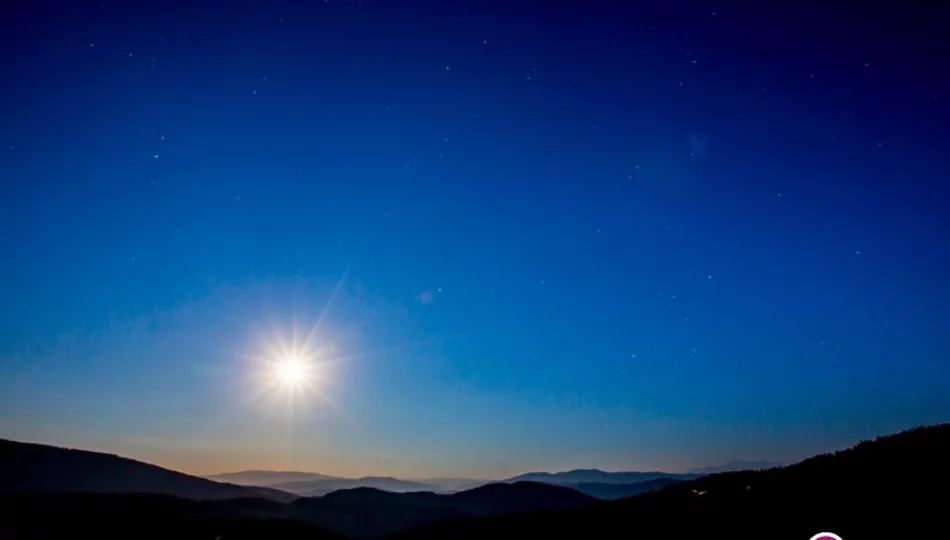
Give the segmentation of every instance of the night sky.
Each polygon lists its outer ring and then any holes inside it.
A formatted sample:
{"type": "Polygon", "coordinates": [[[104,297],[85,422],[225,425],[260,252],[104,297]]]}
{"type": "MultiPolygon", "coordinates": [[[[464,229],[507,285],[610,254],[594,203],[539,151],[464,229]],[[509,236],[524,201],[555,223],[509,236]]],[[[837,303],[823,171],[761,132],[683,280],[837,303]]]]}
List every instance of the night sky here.
{"type": "Polygon", "coordinates": [[[950,82],[948,12],[890,3],[890,10],[852,3],[700,2],[518,1],[7,1],[0,11],[0,437],[105,450],[200,474],[250,468],[286,468],[352,475],[499,477],[528,470],[586,468],[677,471],[740,458],[788,462],[866,438],[950,417],[950,82]],[[295,399],[262,390],[257,367],[263,355],[311,335],[320,383],[295,399]]]}

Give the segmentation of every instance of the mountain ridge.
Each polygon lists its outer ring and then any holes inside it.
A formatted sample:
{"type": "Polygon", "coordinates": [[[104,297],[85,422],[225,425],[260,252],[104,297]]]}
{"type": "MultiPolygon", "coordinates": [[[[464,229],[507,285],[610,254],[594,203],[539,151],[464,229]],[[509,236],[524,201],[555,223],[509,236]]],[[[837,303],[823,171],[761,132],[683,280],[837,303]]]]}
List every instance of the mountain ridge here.
{"type": "MultiPolygon", "coordinates": [[[[369,488],[336,491],[321,497],[301,497],[285,502],[249,497],[195,500],[135,492],[108,494],[96,483],[99,493],[50,492],[51,485],[40,482],[33,493],[23,493],[23,478],[37,478],[15,472],[18,468],[46,464],[42,459],[22,460],[9,449],[50,454],[46,445],[4,442],[0,447],[0,509],[10,527],[27,527],[41,537],[70,536],[93,531],[99,537],[114,538],[162,533],[188,538],[233,537],[238,531],[253,530],[269,538],[338,538],[363,539],[387,537],[393,540],[479,539],[501,534],[517,537],[567,536],[580,538],[610,536],[626,530],[641,537],[683,538],[719,534],[741,539],[761,538],[764,533],[777,540],[808,538],[817,531],[832,530],[845,537],[908,536],[908,531],[939,530],[943,498],[934,491],[950,480],[950,423],[907,431],[859,443],[846,450],[815,456],[786,467],[713,474],[660,486],[646,493],[610,501],[597,500],[567,486],[533,482],[494,483],[449,495],[429,492],[395,493],[369,488]],[[767,523],[768,531],[747,524],[767,523]]],[[[80,461],[80,465],[113,464],[117,459],[180,476],[196,478],[116,456],[51,447],[70,456],[94,454],[98,462],[80,461]]],[[[247,494],[246,488],[199,479],[215,487],[240,488],[236,493],[247,494]]],[[[80,467],[81,473],[99,478],[102,471],[80,467]]],[[[623,484],[606,484],[611,489],[625,489],[623,484]]]]}
{"type": "MultiPolygon", "coordinates": [[[[111,525],[104,516],[110,507],[146,522],[154,520],[182,524],[202,530],[211,522],[229,523],[242,520],[277,520],[313,525],[316,538],[332,534],[355,538],[370,538],[447,519],[459,519],[541,509],[572,509],[596,503],[597,499],[565,487],[527,482],[485,485],[475,489],[446,494],[423,491],[400,493],[368,487],[335,490],[319,497],[301,497],[269,488],[236,485],[193,476],[112,454],[14,441],[0,441],[0,512],[4,515],[47,515],[50,527],[62,521],[91,527],[111,525]]],[[[368,477],[375,481],[391,482],[397,479],[385,477],[368,477]]],[[[113,525],[122,529],[124,518],[113,525]]],[[[304,530],[294,529],[294,533],[306,534],[304,530]]]]}
{"type": "Polygon", "coordinates": [[[719,465],[695,468],[687,470],[687,474],[703,475],[708,474],[712,474],[724,472],[732,472],[748,470],[756,470],[769,469],[783,466],[779,463],[766,461],[731,461],[719,465]]]}
{"type": "Polygon", "coordinates": [[[555,472],[531,472],[520,474],[501,481],[506,482],[529,481],[549,483],[557,485],[562,485],[586,483],[615,484],[634,484],[661,478],[667,478],[683,480],[692,480],[696,475],[677,473],[669,473],[657,471],[622,471],[610,472],[597,469],[574,469],[569,471],[555,472]]]}
{"type": "Polygon", "coordinates": [[[341,478],[335,476],[312,472],[292,471],[282,471],[258,469],[232,472],[227,472],[202,476],[213,481],[249,486],[270,487],[276,484],[312,480],[327,480],[341,478]]]}
{"type": "Polygon", "coordinates": [[[365,487],[380,489],[397,493],[417,491],[432,491],[439,490],[438,486],[433,486],[425,483],[403,480],[391,477],[377,477],[370,476],[353,479],[336,478],[313,480],[306,480],[274,484],[269,487],[298,494],[304,496],[317,496],[339,490],[365,487]]]}
{"type": "Polygon", "coordinates": [[[471,489],[484,485],[500,482],[508,483],[521,481],[538,482],[569,487],[596,497],[614,498],[623,493],[635,494],[647,491],[641,484],[663,479],[667,482],[689,480],[698,475],[687,473],[670,473],[658,471],[606,471],[594,468],[554,472],[537,471],[524,473],[508,478],[497,480],[485,480],[460,478],[408,480],[390,476],[338,477],[315,472],[250,470],[212,475],[208,479],[229,481],[242,485],[250,485],[273,488],[303,496],[319,496],[336,490],[369,487],[396,492],[428,491],[449,493],[471,489]],[[608,488],[609,483],[623,487],[608,488]]]}
{"type": "Polygon", "coordinates": [[[718,473],[674,484],[656,491],[575,510],[489,517],[439,523],[393,535],[398,540],[475,539],[504,535],[512,537],[561,537],[583,538],[612,537],[624,533],[645,538],[688,538],[721,536],[744,540],[768,537],[777,540],[809,538],[821,531],[833,531],[844,538],[928,537],[938,530],[947,530],[941,519],[944,497],[935,495],[935,488],[950,481],[950,424],[940,424],[908,430],[859,443],[845,450],[814,456],[792,465],[765,470],[718,473]]]}
{"type": "Polygon", "coordinates": [[[240,498],[261,498],[287,502],[294,499],[295,495],[271,488],[246,486],[219,482],[175,471],[156,465],[112,454],[75,448],[66,448],[37,443],[0,439],[0,493],[46,492],[129,493],[149,493],[175,496],[187,499],[204,500],[240,498]],[[90,474],[90,470],[96,470],[98,474],[90,474]]]}

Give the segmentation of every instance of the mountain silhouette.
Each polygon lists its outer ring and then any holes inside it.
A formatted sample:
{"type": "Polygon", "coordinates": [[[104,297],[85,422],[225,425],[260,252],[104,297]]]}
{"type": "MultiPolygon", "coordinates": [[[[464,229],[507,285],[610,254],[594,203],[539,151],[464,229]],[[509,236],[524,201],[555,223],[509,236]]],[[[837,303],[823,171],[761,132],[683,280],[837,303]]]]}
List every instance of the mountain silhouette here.
{"type": "Polygon", "coordinates": [[[310,472],[288,471],[249,470],[237,472],[224,473],[206,476],[210,480],[248,486],[271,487],[278,484],[297,482],[342,479],[334,476],[310,472]]]}
{"type": "Polygon", "coordinates": [[[759,470],[768,469],[781,466],[781,464],[772,462],[762,461],[732,461],[721,465],[690,469],[687,473],[697,475],[702,475],[726,472],[732,472],[748,470],[759,470]]]}
{"type": "Polygon", "coordinates": [[[599,501],[567,488],[542,484],[518,483],[514,484],[496,484],[453,494],[439,494],[428,492],[396,493],[370,488],[339,490],[321,497],[299,498],[289,503],[260,499],[239,499],[194,501],[159,495],[140,494],[32,493],[0,495],[0,515],[4,515],[7,526],[22,522],[23,526],[43,532],[38,537],[53,537],[61,529],[69,536],[88,531],[104,532],[107,536],[124,532],[133,537],[158,531],[173,532],[163,524],[174,523],[207,531],[214,525],[244,522],[248,520],[292,522],[312,527],[316,538],[324,538],[328,531],[350,539],[376,538],[409,529],[448,520],[493,516],[533,510],[563,510],[580,508],[599,501]],[[132,528],[113,523],[117,518],[121,522],[136,523],[132,528]],[[46,516],[42,526],[36,527],[36,516],[46,516]],[[150,529],[153,522],[159,527],[154,530],[150,529]],[[8,515],[17,519],[6,520],[8,515]]]}
{"type": "Polygon", "coordinates": [[[283,501],[293,500],[297,496],[274,489],[242,486],[218,482],[165,469],[161,467],[110,454],[0,439],[0,493],[51,492],[122,493],[147,493],[168,495],[188,499],[224,499],[253,497],[283,501]]]}
{"type": "Polygon", "coordinates": [[[457,540],[491,538],[502,535],[515,538],[597,538],[623,535],[641,538],[696,538],[723,537],[746,539],[802,540],[827,530],[846,538],[890,538],[931,537],[948,529],[943,519],[946,497],[942,492],[950,477],[950,423],[907,431],[859,444],[848,450],[813,457],[791,466],[758,471],[719,473],[671,485],[661,490],[619,500],[605,502],[582,509],[458,520],[436,524],[394,535],[401,540],[453,539],[457,540]]]}
{"type": "MultiPolygon", "coordinates": [[[[690,480],[658,478],[640,483],[642,489],[661,489],[610,501],[601,501],[567,486],[532,482],[495,483],[452,494],[425,492],[396,493],[370,488],[339,490],[320,497],[304,497],[288,502],[260,498],[258,489],[217,483],[111,455],[7,441],[0,442],[0,515],[4,516],[5,531],[19,531],[15,538],[87,537],[106,538],[260,538],[363,539],[387,537],[393,540],[480,539],[492,536],[594,538],[627,535],[642,538],[690,538],[719,536],[751,540],[765,537],[780,540],[806,539],[821,531],[832,531],[845,538],[934,537],[947,530],[942,519],[945,498],[941,491],[950,479],[950,424],[915,429],[859,444],[848,450],[817,456],[787,467],[713,474],[690,480]],[[134,493],[146,489],[188,493],[189,499],[164,495],[134,493]]],[[[597,489],[631,490],[630,484],[607,483],[597,489]]]]}
{"type": "Polygon", "coordinates": [[[571,488],[535,482],[522,481],[513,483],[494,483],[443,496],[453,504],[473,515],[490,515],[502,513],[521,512],[541,509],[558,510],[581,508],[596,502],[596,498],[591,497],[571,488]]]}
{"type": "MultiPolygon", "coordinates": [[[[581,508],[597,500],[567,487],[527,482],[492,484],[446,495],[423,491],[400,493],[367,487],[337,490],[319,497],[300,497],[275,489],[216,482],[110,454],[10,441],[0,441],[0,515],[15,516],[40,537],[60,536],[59,530],[72,537],[79,531],[91,531],[97,537],[152,537],[160,533],[178,537],[174,525],[187,529],[186,538],[215,538],[222,529],[232,535],[241,530],[236,524],[250,520],[287,522],[282,525],[256,523],[248,529],[276,537],[312,534],[314,538],[335,538],[330,532],[351,538],[370,538],[446,520],[488,516],[539,509],[558,510],[581,508]],[[37,525],[37,516],[43,516],[42,525],[37,525]]],[[[391,478],[352,479],[391,486],[414,487],[412,483],[391,478]]],[[[275,477],[271,472],[263,471],[265,477],[275,477]]],[[[246,482],[253,474],[242,473],[246,482]]]]}
{"type": "Polygon", "coordinates": [[[413,480],[428,485],[433,486],[433,491],[454,492],[471,489],[497,481],[491,480],[449,477],[447,478],[429,478],[413,480]]]}
{"type": "Polygon", "coordinates": [[[663,477],[636,483],[585,483],[561,484],[565,487],[569,487],[587,495],[601,499],[617,499],[641,494],[661,489],[669,485],[684,481],[685,480],[663,477]]]}
{"type": "Polygon", "coordinates": [[[65,493],[37,493],[15,494],[0,494],[0,516],[4,516],[2,537],[12,540],[62,538],[95,538],[99,540],[155,539],[198,540],[231,540],[254,539],[281,540],[346,540],[344,537],[294,519],[274,519],[270,517],[289,505],[262,499],[237,499],[206,501],[189,500],[163,495],[139,494],[65,493]]]}
{"type": "Polygon", "coordinates": [[[504,480],[504,482],[533,481],[557,485],[566,485],[590,483],[609,484],[636,484],[661,478],[684,480],[693,479],[697,475],[659,472],[609,472],[596,469],[577,469],[575,470],[554,473],[544,472],[529,472],[504,480]]]}
{"type": "Polygon", "coordinates": [[[342,489],[365,488],[372,488],[399,493],[404,492],[439,490],[439,486],[418,482],[402,480],[390,477],[364,477],[355,479],[341,478],[329,478],[310,480],[305,480],[274,484],[269,487],[306,496],[318,496],[342,489]]]}
{"type": "Polygon", "coordinates": [[[445,520],[498,515],[535,510],[561,510],[582,508],[598,501],[594,498],[565,487],[529,482],[510,484],[490,484],[470,490],[449,494],[426,492],[397,493],[366,487],[335,491],[321,497],[301,498],[289,505],[293,510],[285,515],[355,538],[366,538],[395,532],[405,529],[445,520]]]}
{"type": "Polygon", "coordinates": [[[452,492],[478,487],[492,481],[463,478],[438,478],[419,480],[407,480],[390,477],[369,476],[356,478],[341,477],[312,472],[288,471],[249,470],[211,475],[205,477],[215,481],[248,486],[270,487],[300,495],[317,496],[341,489],[351,489],[361,487],[369,487],[397,492],[423,491],[452,492]]]}

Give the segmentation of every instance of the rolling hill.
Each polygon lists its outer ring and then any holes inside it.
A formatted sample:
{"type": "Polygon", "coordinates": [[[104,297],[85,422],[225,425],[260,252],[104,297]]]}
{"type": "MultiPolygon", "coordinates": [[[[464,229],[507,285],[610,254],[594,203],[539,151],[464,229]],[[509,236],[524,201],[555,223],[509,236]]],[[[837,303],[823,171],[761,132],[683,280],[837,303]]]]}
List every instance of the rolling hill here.
{"type": "Polygon", "coordinates": [[[650,493],[591,506],[580,510],[489,517],[445,522],[395,535],[402,540],[473,539],[497,536],[543,538],[551,537],[586,538],[629,536],[640,538],[673,538],[726,537],[752,540],[765,537],[780,540],[806,539],[822,531],[832,531],[845,538],[894,538],[947,536],[948,528],[943,519],[947,497],[943,491],[950,478],[950,423],[916,429],[862,443],[844,451],[813,457],[791,466],[766,470],[722,473],[678,483],[650,493]]]}
{"type": "Polygon", "coordinates": [[[698,475],[657,472],[637,472],[633,471],[609,472],[596,469],[578,469],[559,473],[537,472],[525,473],[506,480],[504,482],[530,481],[568,487],[590,496],[608,500],[632,496],[655,490],[678,482],[695,479],[698,475]]]}
{"type": "MultiPolygon", "coordinates": [[[[246,529],[279,538],[311,535],[315,538],[333,538],[337,535],[353,538],[374,537],[445,520],[490,516],[537,509],[560,510],[580,508],[595,503],[596,499],[562,486],[525,482],[493,484],[445,495],[422,491],[399,493],[372,488],[340,489],[319,497],[297,497],[281,490],[216,482],[110,454],[10,441],[0,441],[0,515],[14,516],[39,537],[92,533],[98,537],[177,535],[180,527],[186,538],[214,538],[224,531],[233,536],[251,519],[246,529]]],[[[383,478],[381,484],[406,486],[410,483],[383,478]]]]}
{"type": "Polygon", "coordinates": [[[210,480],[248,486],[270,487],[304,496],[319,496],[336,490],[366,487],[396,492],[426,491],[441,492],[453,492],[476,487],[492,482],[484,480],[461,478],[439,478],[420,480],[407,480],[390,477],[369,476],[356,478],[340,477],[311,472],[250,470],[245,471],[225,473],[207,476],[210,480]]]}
{"type": "Polygon", "coordinates": [[[696,478],[696,475],[659,472],[611,472],[594,469],[578,469],[574,470],[554,473],[544,472],[529,472],[504,480],[504,482],[513,482],[524,481],[539,482],[557,485],[569,485],[589,483],[606,484],[636,484],[661,478],[665,478],[681,480],[690,480],[696,478]]]}
{"type": "MultiPolygon", "coordinates": [[[[627,535],[639,538],[688,538],[705,537],[806,539],[821,531],[833,531],[845,538],[941,537],[949,530],[941,518],[947,498],[942,490],[950,479],[950,423],[882,437],[833,454],[820,455],[786,467],[708,475],[693,480],[655,479],[640,483],[673,482],[659,490],[610,501],[600,501],[565,486],[528,482],[499,483],[451,494],[425,492],[395,493],[369,488],[341,490],[322,496],[285,502],[247,497],[255,488],[221,484],[111,455],[5,441],[0,444],[0,511],[8,531],[26,531],[15,538],[94,537],[266,538],[359,539],[389,537],[395,540],[478,539],[493,536],[594,538],[627,535]],[[163,495],[136,494],[145,489],[190,493],[191,500],[163,495]]],[[[600,489],[627,490],[629,483],[597,484],[600,489]]]]}
{"type": "Polygon", "coordinates": [[[341,489],[370,488],[398,493],[418,491],[430,491],[439,490],[438,486],[417,482],[402,480],[390,477],[364,477],[355,479],[341,478],[330,478],[298,481],[274,484],[269,487],[309,497],[324,495],[341,489]]]}
{"type": "Polygon", "coordinates": [[[534,510],[562,510],[582,508],[599,501],[569,488],[538,483],[520,482],[512,484],[491,484],[470,490],[449,494],[438,494],[430,492],[395,493],[371,488],[359,488],[335,491],[322,497],[302,498],[288,505],[289,509],[280,517],[292,517],[355,538],[365,538],[392,533],[409,528],[445,520],[498,515],[534,510]]]}
{"type": "Polygon", "coordinates": [[[293,530],[304,533],[309,526],[317,539],[331,534],[360,539],[378,537],[408,529],[447,520],[500,515],[531,510],[561,510],[582,508],[598,501],[568,488],[541,484],[517,483],[513,484],[495,484],[455,494],[437,494],[429,492],[395,493],[369,488],[339,490],[322,497],[300,498],[288,504],[262,499],[236,499],[193,501],[161,495],[140,494],[47,493],[0,494],[0,515],[18,518],[6,521],[5,525],[21,523],[42,533],[40,537],[50,537],[60,530],[75,534],[93,531],[108,535],[175,532],[166,525],[173,524],[206,532],[251,520],[266,522],[279,521],[307,526],[293,530]],[[158,528],[143,530],[141,524],[153,524],[158,528]],[[45,516],[38,526],[36,516],[45,516]]]}
{"type": "Polygon", "coordinates": [[[165,469],[161,467],[105,453],[5,440],[0,440],[0,493],[58,492],[111,493],[144,493],[159,494],[194,500],[243,498],[261,498],[286,502],[297,498],[292,494],[269,488],[241,486],[218,482],[165,469]]]}
{"type": "MultiPolygon", "coordinates": [[[[268,487],[306,497],[318,497],[338,490],[362,488],[371,488],[398,493],[425,491],[440,493],[451,493],[474,488],[495,482],[471,479],[438,479],[415,481],[389,477],[376,477],[344,478],[309,472],[283,471],[243,471],[214,475],[206,478],[242,485],[268,487]]],[[[595,469],[580,469],[556,473],[530,472],[500,481],[505,483],[524,482],[535,482],[568,487],[599,499],[614,499],[644,493],[680,481],[693,479],[700,475],[657,472],[608,472],[595,469]]]]}
{"type": "Polygon", "coordinates": [[[338,480],[338,477],[311,472],[283,471],[251,470],[245,471],[217,474],[204,477],[214,481],[247,486],[272,487],[278,484],[297,482],[331,480],[338,480]]]}
{"type": "Polygon", "coordinates": [[[601,499],[609,500],[623,498],[641,494],[661,489],[667,486],[684,481],[676,478],[656,478],[648,481],[633,483],[586,483],[564,484],[564,487],[569,487],[587,495],[601,499]]]}

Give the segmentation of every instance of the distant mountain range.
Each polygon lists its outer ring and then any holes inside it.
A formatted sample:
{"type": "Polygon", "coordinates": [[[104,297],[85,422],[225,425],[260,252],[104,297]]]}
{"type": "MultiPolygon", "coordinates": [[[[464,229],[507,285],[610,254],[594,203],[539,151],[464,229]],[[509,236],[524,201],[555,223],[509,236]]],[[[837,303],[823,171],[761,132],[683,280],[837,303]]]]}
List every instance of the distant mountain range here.
{"type": "Polygon", "coordinates": [[[791,466],[705,475],[690,481],[682,481],[653,492],[572,511],[519,514],[438,523],[394,535],[392,540],[471,540],[500,537],[519,538],[597,538],[620,537],[681,539],[722,537],[737,540],[794,540],[807,539],[822,531],[832,531],[844,538],[902,538],[946,536],[948,528],[944,522],[946,496],[941,491],[950,479],[950,424],[918,428],[856,445],[852,449],[813,457],[791,466]]]}
{"type": "MultiPolygon", "coordinates": [[[[484,480],[451,478],[415,481],[384,477],[341,478],[316,473],[284,471],[245,471],[208,476],[212,480],[229,482],[242,485],[267,487],[304,496],[320,496],[340,489],[372,488],[399,493],[425,491],[449,493],[478,487],[492,482],[484,480]]],[[[583,493],[599,498],[610,499],[642,493],[676,482],[696,478],[697,474],[681,474],[658,472],[610,472],[593,469],[580,469],[558,473],[532,472],[501,480],[502,483],[535,482],[572,488],[583,493]]]]}
{"type": "Polygon", "coordinates": [[[378,477],[342,479],[314,473],[255,471],[218,475],[214,477],[242,482],[286,480],[279,484],[293,487],[300,491],[331,491],[318,497],[301,497],[275,488],[222,482],[188,475],[115,455],[29,443],[0,440],[0,512],[5,516],[16,514],[31,515],[56,509],[50,527],[62,522],[83,523],[98,515],[102,524],[111,512],[121,512],[123,516],[145,515],[175,523],[181,522],[205,530],[193,519],[206,520],[286,519],[318,527],[318,539],[335,533],[354,538],[373,537],[442,520],[488,516],[528,510],[561,510],[578,508],[594,503],[597,499],[566,487],[530,482],[488,484],[475,489],[448,494],[439,494],[424,490],[428,484],[378,477]],[[378,487],[346,487],[373,483],[378,487]]]}
{"type": "Polygon", "coordinates": [[[305,496],[318,496],[344,489],[363,488],[370,488],[398,493],[425,491],[442,491],[441,487],[426,483],[402,480],[390,477],[363,477],[354,479],[340,478],[329,478],[314,480],[306,480],[274,484],[271,487],[305,496]]]}
{"type": "Polygon", "coordinates": [[[525,481],[537,482],[571,488],[588,495],[602,499],[614,499],[636,495],[664,487],[673,483],[694,479],[698,475],[657,472],[637,472],[629,471],[611,472],[594,469],[578,469],[574,470],[554,473],[544,472],[533,472],[522,474],[503,481],[507,483],[525,481]]]}
{"type": "Polygon", "coordinates": [[[248,486],[272,486],[277,484],[297,482],[339,479],[333,476],[310,472],[282,471],[251,470],[245,471],[219,474],[206,476],[210,480],[248,486]]]}
{"type": "MultiPolygon", "coordinates": [[[[6,531],[27,531],[30,538],[66,537],[222,539],[247,538],[332,540],[382,538],[409,540],[566,537],[595,538],[624,534],[645,538],[687,538],[720,536],[742,539],[772,538],[778,540],[808,538],[817,531],[831,530],[846,538],[881,538],[923,536],[946,529],[941,520],[945,500],[940,491],[950,478],[950,423],[910,431],[859,444],[852,449],[811,458],[792,466],[705,475],[690,479],[654,473],[616,473],[588,470],[520,475],[508,480],[450,494],[423,492],[396,493],[372,488],[341,489],[319,497],[299,497],[271,488],[215,482],[113,455],[0,440],[0,510],[6,531]],[[520,480],[531,476],[547,479],[547,483],[520,480]],[[584,493],[597,492],[607,502],[584,493]]],[[[280,473],[280,478],[303,482],[328,480],[319,476],[303,477],[280,473]]],[[[267,480],[276,477],[264,470],[267,480]]]]}
{"type": "MultiPolygon", "coordinates": [[[[493,482],[483,480],[451,478],[413,481],[389,477],[341,478],[315,473],[283,471],[245,471],[208,476],[209,479],[227,481],[238,484],[267,487],[304,496],[321,496],[341,489],[371,488],[398,493],[421,492],[450,493],[476,488],[493,482]],[[283,481],[290,478],[297,480],[283,481]]],[[[534,482],[571,488],[592,497],[603,499],[612,499],[630,496],[654,490],[676,482],[697,478],[696,474],[680,474],[657,472],[610,472],[593,469],[583,469],[556,473],[538,472],[527,473],[499,481],[503,483],[534,482]]]]}
{"type": "MultiPolygon", "coordinates": [[[[242,497],[264,498],[287,502],[299,496],[314,497],[345,489],[370,488],[397,493],[421,492],[450,493],[478,487],[491,482],[483,480],[454,478],[417,481],[386,477],[342,478],[314,472],[253,470],[220,474],[201,478],[106,454],[9,441],[1,441],[0,452],[4,457],[0,470],[10,466],[9,480],[0,485],[0,491],[17,491],[19,484],[30,484],[38,491],[73,491],[107,493],[155,493],[200,500],[242,497]],[[26,478],[26,471],[45,470],[43,477],[26,478]],[[87,476],[84,471],[97,469],[105,472],[94,477],[87,476]],[[29,463],[50,463],[50,466],[30,466],[29,463]]],[[[612,499],[630,496],[661,488],[673,483],[692,479],[709,471],[766,468],[774,464],[763,462],[736,462],[715,468],[698,469],[686,475],[660,472],[611,472],[594,469],[581,469],[555,473],[532,472],[505,479],[502,483],[533,482],[568,487],[587,495],[602,499],[612,499]]]]}
{"type": "Polygon", "coordinates": [[[579,469],[557,473],[541,472],[532,472],[523,474],[504,480],[504,482],[532,481],[560,485],[568,485],[589,483],[606,484],[636,484],[661,478],[683,480],[693,479],[697,475],[656,472],[609,472],[596,469],[579,469]]]}
{"type": "MultiPolygon", "coordinates": [[[[213,480],[249,486],[267,487],[304,496],[319,496],[338,490],[364,487],[399,493],[426,491],[448,493],[478,487],[492,482],[484,480],[452,478],[415,481],[388,477],[344,478],[309,472],[279,471],[245,471],[208,476],[213,480]]],[[[755,462],[732,462],[719,466],[691,470],[687,473],[645,472],[624,471],[613,472],[596,469],[579,469],[561,472],[530,472],[499,481],[506,483],[528,481],[568,487],[597,498],[610,499],[630,496],[661,488],[676,482],[690,480],[705,474],[743,470],[754,470],[771,468],[778,465],[770,462],[759,461],[755,462]]]]}
{"type": "Polygon", "coordinates": [[[284,471],[264,471],[258,470],[218,474],[205,477],[211,480],[249,486],[268,487],[304,496],[318,496],[338,490],[365,487],[400,493],[417,491],[452,492],[473,488],[492,482],[485,480],[458,478],[448,478],[425,480],[406,480],[390,477],[379,477],[371,476],[356,478],[345,478],[310,472],[284,471]]]}

